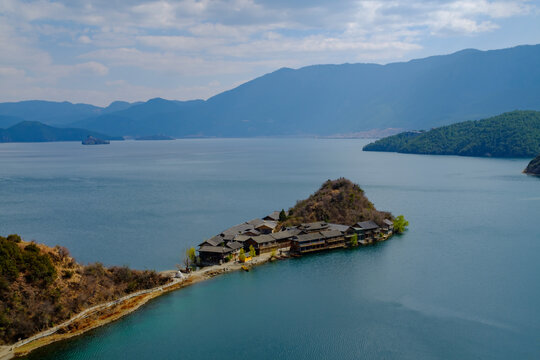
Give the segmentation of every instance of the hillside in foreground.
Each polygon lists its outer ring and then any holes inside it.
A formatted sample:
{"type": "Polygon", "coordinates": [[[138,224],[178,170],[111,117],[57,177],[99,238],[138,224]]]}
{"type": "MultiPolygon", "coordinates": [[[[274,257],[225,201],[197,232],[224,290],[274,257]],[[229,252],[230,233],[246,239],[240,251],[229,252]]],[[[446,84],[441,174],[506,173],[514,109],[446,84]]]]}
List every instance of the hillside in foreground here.
{"type": "Polygon", "coordinates": [[[84,265],[78,264],[64,247],[51,248],[44,245],[23,241],[16,234],[6,237],[0,236],[0,344],[10,344],[44,330],[69,318],[85,309],[98,304],[116,299],[139,290],[152,288],[167,283],[168,279],[153,271],[142,271],[132,270],[126,267],[105,267],[99,263],[84,265]]]}
{"type": "Polygon", "coordinates": [[[537,157],[530,161],[530,162],[527,167],[524,171],[527,174],[536,175],[540,175],[540,155],[537,156],[537,157]]]}
{"type": "Polygon", "coordinates": [[[288,210],[288,219],[284,222],[283,226],[294,226],[304,223],[323,221],[332,223],[352,225],[360,221],[367,221],[372,220],[383,227],[383,219],[393,219],[391,212],[378,211],[365,195],[363,190],[356,184],[345,178],[340,178],[336,180],[328,180],[313,194],[304,200],[298,201],[296,205],[288,210]]]}
{"type": "Polygon", "coordinates": [[[489,157],[533,157],[540,153],[540,111],[513,111],[486,119],[474,121],[467,121],[422,132],[407,132],[381,139],[367,145],[362,149],[366,151],[382,151],[417,154],[450,155],[489,157]]]}
{"type": "Polygon", "coordinates": [[[107,140],[123,140],[123,138],[119,137],[110,136],[100,133],[83,129],[75,128],[58,128],[34,121],[24,121],[5,129],[0,129],[0,142],[43,142],[66,141],[81,141],[90,136],[96,138],[107,140]]]}

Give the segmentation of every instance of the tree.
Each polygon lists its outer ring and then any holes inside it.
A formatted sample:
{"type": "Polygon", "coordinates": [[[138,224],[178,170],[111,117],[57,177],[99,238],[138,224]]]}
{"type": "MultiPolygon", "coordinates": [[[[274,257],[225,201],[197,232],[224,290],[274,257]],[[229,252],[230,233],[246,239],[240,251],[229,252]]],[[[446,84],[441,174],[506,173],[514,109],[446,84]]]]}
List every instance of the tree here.
{"type": "Polygon", "coordinates": [[[192,248],[187,249],[185,254],[184,263],[186,269],[188,269],[191,265],[195,264],[197,259],[196,254],[195,248],[191,247],[192,248]]]}
{"type": "Polygon", "coordinates": [[[190,247],[186,252],[186,254],[191,262],[191,263],[195,263],[196,261],[196,251],[194,247],[190,247]]]}
{"type": "Polygon", "coordinates": [[[245,263],[246,258],[244,249],[242,248],[239,253],[238,257],[239,261],[243,263],[244,261],[245,263]]]}
{"type": "Polygon", "coordinates": [[[272,249],[271,254],[271,259],[276,257],[277,253],[276,249],[272,249]]]}
{"type": "Polygon", "coordinates": [[[254,257],[256,256],[256,252],[253,246],[254,245],[250,245],[249,249],[249,253],[250,257],[254,257]]]}
{"type": "Polygon", "coordinates": [[[285,212],[283,208],[279,214],[279,222],[285,222],[287,219],[288,218],[286,213],[285,212]]]}
{"type": "Polygon", "coordinates": [[[359,246],[358,245],[358,236],[356,233],[352,235],[350,239],[350,246],[353,247],[359,246]]]}
{"type": "Polygon", "coordinates": [[[406,220],[405,219],[403,215],[398,215],[394,220],[394,232],[398,234],[400,234],[404,232],[407,228],[409,224],[410,223],[406,220]]]}

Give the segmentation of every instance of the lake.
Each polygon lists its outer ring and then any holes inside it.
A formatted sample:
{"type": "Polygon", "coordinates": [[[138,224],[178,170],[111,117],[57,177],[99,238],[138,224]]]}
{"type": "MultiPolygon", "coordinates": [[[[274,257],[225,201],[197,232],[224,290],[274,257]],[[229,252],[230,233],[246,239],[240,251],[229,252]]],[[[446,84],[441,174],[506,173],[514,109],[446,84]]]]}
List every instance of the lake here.
{"type": "Polygon", "coordinates": [[[370,358],[401,359],[540,359],[540,264],[540,179],[521,174],[528,161],[520,159],[495,159],[361,152],[366,140],[318,139],[189,139],[172,141],[118,141],[106,146],[83,146],[77,143],[0,144],[0,234],[19,233],[27,240],[67,246],[78,261],[162,270],[175,268],[186,249],[230,226],[290,206],[312,193],[326,180],[344,176],[359,184],[378,209],[404,215],[411,222],[407,234],[373,246],[347,251],[337,251],[264,265],[248,273],[233,273],[160,297],[126,318],[78,337],[37,350],[27,359],[275,359],[347,359],[370,358]]]}

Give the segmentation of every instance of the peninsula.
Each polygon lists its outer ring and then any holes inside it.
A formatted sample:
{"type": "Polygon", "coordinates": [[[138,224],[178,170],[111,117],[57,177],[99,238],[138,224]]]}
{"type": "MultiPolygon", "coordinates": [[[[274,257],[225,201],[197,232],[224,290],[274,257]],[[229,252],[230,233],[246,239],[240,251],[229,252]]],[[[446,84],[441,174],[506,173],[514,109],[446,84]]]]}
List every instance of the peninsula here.
{"type": "Polygon", "coordinates": [[[328,180],[313,194],[307,199],[300,201],[286,212],[283,210],[274,212],[262,218],[254,219],[232,227],[199,244],[198,256],[195,260],[197,265],[203,266],[238,261],[243,262],[247,253],[249,258],[267,253],[297,256],[319,251],[368,245],[378,241],[384,241],[396,232],[401,233],[408,224],[402,215],[395,218],[388,212],[378,211],[365,195],[359,186],[344,178],[335,180],[328,180]]]}
{"type": "Polygon", "coordinates": [[[425,131],[405,132],[378,140],[365,146],[363,151],[380,151],[419,154],[472,156],[485,157],[533,157],[540,153],[540,111],[513,111],[486,119],[462,122],[425,131]]]}
{"type": "Polygon", "coordinates": [[[83,265],[77,263],[66,248],[58,246],[53,248],[32,242],[26,242],[16,234],[0,238],[0,360],[22,355],[47,344],[78,335],[115,320],[137,309],[151,299],[166,293],[231,271],[246,270],[269,261],[301,256],[314,252],[334,249],[353,248],[386,240],[394,234],[403,232],[409,224],[401,215],[394,218],[389,212],[378,211],[368,199],[360,187],[346,179],[327,180],[317,192],[286,211],[276,211],[262,218],[254,219],[232,227],[199,244],[198,255],[194,248],[187,250],[184,266],[178,265],[179,269],[162,272],[132,270],[126,267],[106,267],[99,263],[83,265]]]}

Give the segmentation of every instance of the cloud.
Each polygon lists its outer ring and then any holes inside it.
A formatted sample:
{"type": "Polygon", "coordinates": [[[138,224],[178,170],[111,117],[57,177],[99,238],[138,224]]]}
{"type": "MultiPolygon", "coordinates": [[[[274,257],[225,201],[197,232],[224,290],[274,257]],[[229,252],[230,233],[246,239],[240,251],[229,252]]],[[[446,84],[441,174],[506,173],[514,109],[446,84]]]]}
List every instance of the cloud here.
{"type": "Polygon", "coordinates": [[[162,96],[164,91],[172,95],[192,93],[206,98],[218,90],[233,86],[240,79],[248,79],[283,66],[296,67],[317,63],[336,63],[366,61],[385,62],[403,59],[422,50],[428,40],[472,38],[493,32],[508,24],[508,18],[519,23],[519,17],[539,18],[538,6],[534,1],[518,0],[318,0],[181,0],[177,1],[109,0],[84,1],[80,0],[31,0],[27,1],[1,0],[0,5],[0,82],[10,77],[13,86],[39,93],[34,87],[59,90],[54,94],[87,94],[95,99],[100,90],[109,97],[116,96],[118,86],[134,95],[152,91],[157,92],[144,97],[162,96]],[[85,87],[86,91],[72,92],[68,90],[85,87]],[[160,89],[156,81],[165,82],[160,89]]]}

